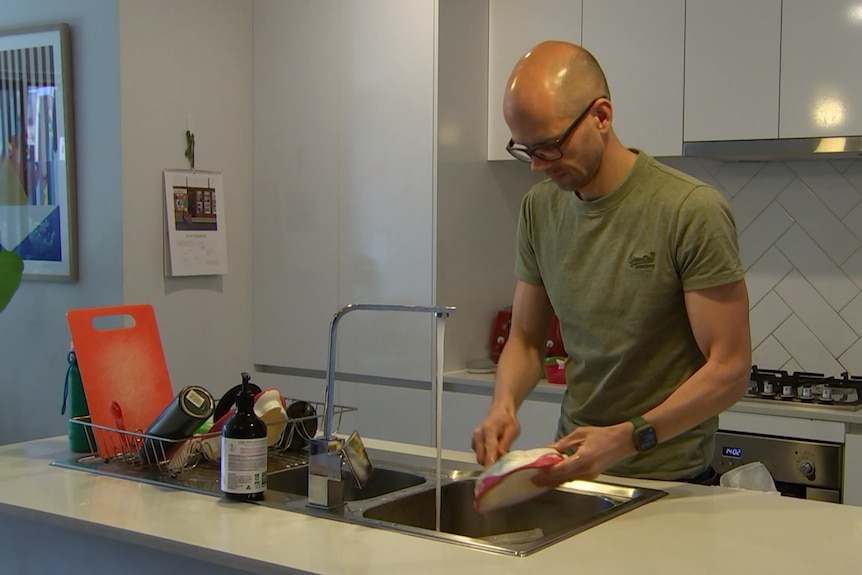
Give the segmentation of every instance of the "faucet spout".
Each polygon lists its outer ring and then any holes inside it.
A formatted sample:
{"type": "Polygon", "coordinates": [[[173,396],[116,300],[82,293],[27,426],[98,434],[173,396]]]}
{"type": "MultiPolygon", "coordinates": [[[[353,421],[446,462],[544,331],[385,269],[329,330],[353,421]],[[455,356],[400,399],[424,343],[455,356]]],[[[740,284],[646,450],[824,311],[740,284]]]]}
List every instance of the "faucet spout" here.
{"type": "Polygon", "coordinates": [[[350,304],[339,310],[334,316],[330,326],[330,334],[326,389],[324,401],[325,405],[324,438],[329,439],[333,437],[332,428],[334,409],[334,388],[336,361],[337,333],[338,324],[343,317],[350,312],[363,310],[374,311],[394,311],[428,313],[433,314],[437,317],[446,317],[457,309],[451,306],[424,306],[377,304],[350,304]]]}
{"type": "Polygon", "coordinates": [[[314,438],[309,442],[309,479],[308,506],[326,509],[333,509],[343,504],[343,486],[341,476],[341,468],[344,441],[334,436],[333,429],[335,371],[336,364],[337,330],[340,320],[348,313],[361,310],[376,311],[392,311],[429,313],[439,318],[445,318],[457,308],[446,306],[422,306],[375,304],[352,304],[344,307],[335,314],[331,323],[326,388],[324,402],[325,419],[323,436],[314,438]]]}

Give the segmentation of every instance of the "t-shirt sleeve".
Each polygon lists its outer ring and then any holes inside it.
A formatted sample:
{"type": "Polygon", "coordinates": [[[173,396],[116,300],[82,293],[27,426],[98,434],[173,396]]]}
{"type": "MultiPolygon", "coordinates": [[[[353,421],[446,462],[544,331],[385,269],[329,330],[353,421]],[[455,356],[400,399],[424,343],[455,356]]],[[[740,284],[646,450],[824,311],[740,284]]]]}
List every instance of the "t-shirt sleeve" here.
{"type": "Polygon", "coordinates": [[[676,228],[675,253],[677,270],[684,290],[688,291],[725,285],[740,280],[745,276],[739,253],[736,225],[728,202],[720,192],[708,186],[695,187],[685,198],[680,206],[676,228]]]}
{"type": "Polygon", "coordinates": [[[515,275],[520,280],[533,285],[542,285],[543,283],[535,252],[535,237],[532,216],[532,203],[533,193],[532,189],[524,197],[521,202],[518,224],[516,242],[515,275]]]}

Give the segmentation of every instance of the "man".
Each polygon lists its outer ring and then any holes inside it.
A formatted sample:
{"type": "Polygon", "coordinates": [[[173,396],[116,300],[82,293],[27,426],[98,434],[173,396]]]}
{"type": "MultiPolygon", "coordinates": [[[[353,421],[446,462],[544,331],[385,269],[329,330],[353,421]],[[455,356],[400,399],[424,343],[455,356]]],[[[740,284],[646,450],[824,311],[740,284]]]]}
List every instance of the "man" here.
{"type": "Polygon", "coordinates": [[[542,369],[546,337],[554,312],[558,316],[567,353],[567,382],[554,449],[574,455],[539,475],[534,482],[549,486],[576,479],[593,478],[601,473],[668,480],[713,481],[711,461],[718,414],[738,400],[747,388],[751,362],[747,291],[738,252],[736,229],[728,204],[720,193],[691,177],[663,165],[642,152],[625,148],[612,130],[613,110],[605,77],[593,56],[579,46],[562,42],[544,42],[518,61],[505,88],[503,113],[512,135],[508,151],[550,179],[533,187],[522,202],[518,233],[515,289],[509,338],[498,363],[494,395],[487,418],[473,433],[473,447],[480,463],[486,466],[508,451],[521,430],[516,410],[537,382],[542,369]]]}

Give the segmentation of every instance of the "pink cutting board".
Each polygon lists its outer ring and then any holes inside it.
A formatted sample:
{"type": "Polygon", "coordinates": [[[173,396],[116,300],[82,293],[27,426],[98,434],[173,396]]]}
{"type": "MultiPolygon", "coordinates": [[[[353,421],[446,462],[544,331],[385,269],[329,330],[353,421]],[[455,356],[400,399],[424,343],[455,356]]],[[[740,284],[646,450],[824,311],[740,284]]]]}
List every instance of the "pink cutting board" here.
{"type": "MultiPolygon", "coordinates": [[[[140,304],[69,310],[67,317],[92,423],[117,429],[117,422],[110,404],[115,401],[120,405],[125,430],[142,432],[155,420],[174,397],[153,307],[148,304],[140,304]],[[104,320],[113,321],[112,325],[129,326],[103,329],[104,320]],[[100,319],[98,328],[93,322],[100,319]]],[[[108,458],[127,449],[128,443],[114,433],[96,433],[100,456],[108,458]]]]}

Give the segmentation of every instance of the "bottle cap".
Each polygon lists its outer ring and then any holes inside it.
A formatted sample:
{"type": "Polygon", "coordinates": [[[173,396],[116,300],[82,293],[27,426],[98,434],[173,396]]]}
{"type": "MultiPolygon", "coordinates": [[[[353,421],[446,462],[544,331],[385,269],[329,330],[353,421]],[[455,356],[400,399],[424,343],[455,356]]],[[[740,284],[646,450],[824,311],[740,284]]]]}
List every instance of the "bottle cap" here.
{"type": "Polygon", "coordinates": [[[236,401],[237,411],[242,411],[247,413],[253,411],[254,405],[255,393],[249,384],[250,382],[250,375],[246,372],[242,372],[242,388],[238,391],[236,401]]]}

